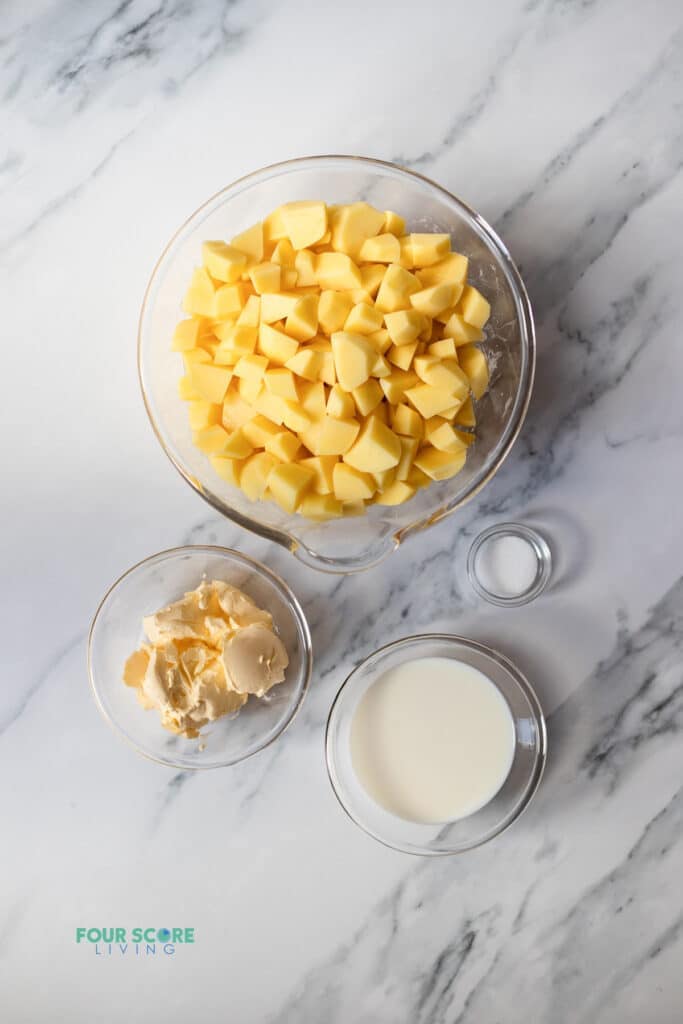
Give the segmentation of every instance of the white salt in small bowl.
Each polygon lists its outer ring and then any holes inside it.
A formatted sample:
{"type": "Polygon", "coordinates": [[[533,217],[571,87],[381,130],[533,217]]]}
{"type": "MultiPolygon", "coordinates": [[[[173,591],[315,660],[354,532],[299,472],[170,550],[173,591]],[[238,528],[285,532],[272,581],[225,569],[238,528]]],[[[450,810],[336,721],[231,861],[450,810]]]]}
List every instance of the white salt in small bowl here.
{"type": "Polygon", "coordinates": [[[549,545],[543,536],[534,529],[518,523],[503,523],[492,527],[479,534],[471,545],[467,561],[467,573],[472,587],[481,598],[497,606],[519,606],[534,600],[546,587],[552,573],[552,557],[549,545]]]}

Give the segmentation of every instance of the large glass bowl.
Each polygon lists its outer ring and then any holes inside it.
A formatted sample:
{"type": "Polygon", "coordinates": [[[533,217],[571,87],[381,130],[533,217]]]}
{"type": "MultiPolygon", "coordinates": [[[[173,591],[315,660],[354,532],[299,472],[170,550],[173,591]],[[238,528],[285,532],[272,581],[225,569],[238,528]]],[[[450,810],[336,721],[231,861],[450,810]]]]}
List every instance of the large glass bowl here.
{"type": "Polygon", "coordinates": [[[383,161],[347,156],[317,156],[273,165],[240,179],[204,203],[175,234],[160,257],[146,291],[139,324],[138,353],[140,380],[147,410],[159,442],[180,473],[201,496],[229,519],[292,550],[304,563],[330,572],[352,572],[376,564],[410,535],[446,517],[475,495],[496,473],[518,435],[530,400],[535,364],[535,336],[530,302],[518,271],[502,241],[477,213],[437,184],[419,175],[383,161]],[[492,310],[483,345],[491,372],[491,386],[477,405],[477,441],[469,449],[465,468],[455,477],[420,490],[409,502],[397,507],[371,506],[366,516],[317,523],[283,511],[272,502],[251,502],[241,491],[222,480],[192,441],[186,409],[176,387],[183,370],[181,355],[171,352],[171,336],[181,314],[181,301],[194,267],[200,260],[202,241],[231,238],[284,202],[305,198],[342,204],[363,199],[381,209],[393,209],[405,218],[408,230],[450,232],[454,249],[470,257],[469,279],[490,301],[492,310]]]}
{"type": "Polygon", "coordinates": [[[518,818],[530,802],[540,783],[546,761],[547,745],[546,725],[539,701],[525,677],[507,658],[490,648],[473,640],[446,634],[425,634],[402,639],[377,650],[357,666],[344,682],[331,706],[326,731],[326,754],[329,777],[336,796],[349,817],[369,835],[386,845],[403,852],[426,856],[457,854],[478,847],[503,832],[518,818]],[[449,658],[475,668],[491,681],[507,704],[514,724],[515,742],[512,764],[507,778],[492,800],[469,816],[441,824],[425,824],[409,821],[389,813],[369,796],[356,775],[351,758],[350,737],[355,710],[368,689],[387,671],[407,661],[430,657],[449,658]]]}
{"type": "Polygon", "coordinates": [[[88,640],[88,670],[97,707],[117,733],[143,755],[167,766],[183,769],[205,769],[233,765],[266,747],[280,736],[293,719],[304,698],[313,668],[310,632],[302,608],[285,582],[262,564],[231,549],[208,546],[187,546],[158,553],[135,565],[112,585],[97,609],[88,640]],[[251,697],[236,717],[226,716],[204,726],[197,740],[174,735],[161,726],[158,712],[141,708],[134,691],[123,683],[123,670],[127,657],[144,641],[142,618],[182,597],[184,593],[197,587],[203,578],[221,580],[242,589],[257,605],[271,613],[274,626],[288,653],[289,661],[284,681],[259,700],[251,697]]]}

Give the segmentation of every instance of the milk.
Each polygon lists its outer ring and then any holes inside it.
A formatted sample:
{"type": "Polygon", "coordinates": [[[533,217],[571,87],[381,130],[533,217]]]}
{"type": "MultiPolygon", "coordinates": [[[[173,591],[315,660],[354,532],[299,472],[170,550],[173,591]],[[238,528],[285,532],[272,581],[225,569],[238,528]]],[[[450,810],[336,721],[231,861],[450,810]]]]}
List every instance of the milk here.
{"type": "Polygon", "coordinates": [[[481,671],[459,661],[439,656],[411,660],[388,670],[370,686],[358,703],[351,725],[350,750],[354,772],[369,796],[386,810],[403,819],[426,824],[445,823],[474,813],[494,797],[509,774],[514,752],[515,736],[513,719],[507,703],[493,683],[481,671]]]}

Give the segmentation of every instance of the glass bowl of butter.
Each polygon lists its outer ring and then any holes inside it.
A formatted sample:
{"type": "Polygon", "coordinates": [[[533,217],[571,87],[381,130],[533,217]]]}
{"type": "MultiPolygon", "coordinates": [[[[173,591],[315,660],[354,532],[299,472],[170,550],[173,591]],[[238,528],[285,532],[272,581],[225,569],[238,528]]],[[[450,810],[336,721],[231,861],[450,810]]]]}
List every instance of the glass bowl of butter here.
{"type": "Polygon", "coordinates": [[[97,705],[113,729],[145,757],[178,769],[218,768],[236,764],[274,742],[292,721],[305,696],[313,668],[310,632],[302,609],[286,583],[265,566],[235,551],[212,546],[188,546],[158,553],[135,565],[114,583],[99,605],[91,627],[88,645],[89,677],[97,705]]]}
{"type": "Polygon", "coordinates": [[[487,483],[503,463],[520,431],[530,400],[535,364],[535,339],[532,312],[522,279],[506,247],[492,228],[473,210],[442,187],[420,175],[383,161],[347,156],[318,156],[289,161],[259,170],[231,184],[202,205],[174,235],[156,264],[144,298],[138,332],[138,366],[144,401],[157,438],[180,474],[207,502],[231,520],[290,549],[300,560],[319,570],[342,573],[358,571],[375,565],[412,535],[455,512],[487,483]],[[179,380],[184,375],[182,353],[170,349],[181,310],[181,301],[195,267],[201,263],[203,242],[214,239],[233,239],[277,208],[301,200],[321,200],[330,205],[364,202],[381,211],[394,210],[405,223],[405,232],[439,232],[450,236],[452,249],[468,258],[467,283],[485,296],[491,309],[480,346],[486,357],[490,379],[488,389],[476,402],[476,440],[469,446],[464,467],[449,479],[435,480],[401,505],[370,504],[359,514],[317,521],[285,511],[271,500],[250,500],[240,488],[221,476],[205,453],[194,445],[185,402],[179,395],[179,380]]]}

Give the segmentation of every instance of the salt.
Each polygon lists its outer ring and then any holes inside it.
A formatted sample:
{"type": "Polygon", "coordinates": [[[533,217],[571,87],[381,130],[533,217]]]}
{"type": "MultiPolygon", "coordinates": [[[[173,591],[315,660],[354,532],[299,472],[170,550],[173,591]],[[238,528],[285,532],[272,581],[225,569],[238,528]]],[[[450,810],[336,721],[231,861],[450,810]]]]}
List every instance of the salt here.
{"type": "Polygon", "coordinates": [[[476,573],[482,586],[491,593],[503,597],[516,597],[526,592],[536,580],[538,565],[536,554],[531,544],[521,537],[513,535],[504,535],[491,538],[482,545],[476,557],[476,573]]]}

